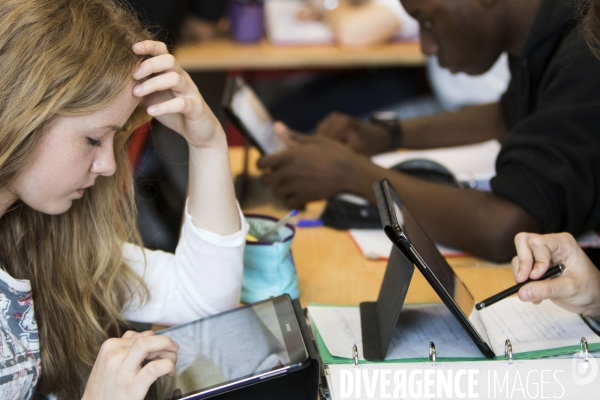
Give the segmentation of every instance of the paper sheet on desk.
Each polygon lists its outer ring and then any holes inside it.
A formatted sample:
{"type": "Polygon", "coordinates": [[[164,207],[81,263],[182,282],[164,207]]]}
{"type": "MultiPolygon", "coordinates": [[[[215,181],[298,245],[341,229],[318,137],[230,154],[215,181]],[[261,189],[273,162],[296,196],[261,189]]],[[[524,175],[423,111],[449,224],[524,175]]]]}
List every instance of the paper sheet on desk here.
{"type": "Polygon", "coordinates": [[[490,345],[496,355],[504,355],[504,344],[506,339],[510,339],[514,353],[521,353],[574,346],[578,344],[577,340],[581,337],[586,337],[589,345],[600,342],[600,337],[593,332],[580,316],[561,308],[547,299],[538,305],[523,302],[516,297],[512,297],[501,301],[479,312],[481,319],[484,324],[490,340],[490,345]]]}
{"type": "MultiPolygon", "coordinates": [[[[424,305],[408,305],[403,308],[399,323],[394,334],[386,359],[393,360],[424,358],[428,358],[430,341],[435,343],[438,357],[475,358],[484,357],[444,304],[426,304],[424,305]]],[[[360,312],[358,307],[333,307],[312,305],[308,307],[308,312],[330,353],[334,356],[346,358],[350,358],[353,344],[357,345],[359,353],[359,359],[364,360],[360,319],[360,312]]]]}
{"type": "Polygon", "coordinates": [[[310,44],[333,43],[335,39],[332,31],[326,23],[321,21],[302,21],[297,18],[298,13],[304,6],[303,2],[299,1],[281,0],[267,0],[265,3],[265,25],[267,36],[272,43],[277,44],[310,44]]]}
{"type": "Polygon", "coordinates": [[[501,147],[497,140],[491,140],[477,144],[436,149],[407,151],[384,153],[370,158],[374,163],[384,168],[390,168],[395,165],[411,159],[426,159],[434,161],[444,166],[449,169],[460,182],[477,182],[478,186],[485,186],[488,181],[495,175],[495,162],[501,147]]]}
{"type": "MultiPolygon", "coordinates": [[[[297,16],[299,12],[304,6],[305,1],[293,0],[266,0],[265,5],[265,24],[268,40],[274,44],[288,45],[299,44],[326,44],[335,42],[335,36],[328,24],[322,21],[313,21],[299,20],[297,16]]],[[[408,40],[411,39],[417,40],[419,32],[419,25],[414,19],[410,17],[402,7],[398,7],[399,18],[402,22],[402,27],[397,36],[398,39],[408,40]]]]}
{"type": "MultiPolygon", "coordinates": [[[[349,233],[355,243],[362,253],[365,258],[376,260],[388,260],[393,245],[382,229],[350,229],[349,233]]],[[[600,247],[600,236],[594,232],[589,232],[577,237],[577,241],[581,248],[592,247],[600,247]]],[[[444,257],[452,257],[469,255],[466,252],[459,250],[439,245],[435,245],[444,257]]]]}
{"type": "MultiPolygon", "coordinates": [[[[392,250],[393,245],[382,229],[350,229],[349,233],[355,243],[361,251],[364,257],[375,260],[387,260],[392,250]]],[[[439,245],[435,245],[444,257],[463,256],[467,254],[463,251],[439,245]]]]}

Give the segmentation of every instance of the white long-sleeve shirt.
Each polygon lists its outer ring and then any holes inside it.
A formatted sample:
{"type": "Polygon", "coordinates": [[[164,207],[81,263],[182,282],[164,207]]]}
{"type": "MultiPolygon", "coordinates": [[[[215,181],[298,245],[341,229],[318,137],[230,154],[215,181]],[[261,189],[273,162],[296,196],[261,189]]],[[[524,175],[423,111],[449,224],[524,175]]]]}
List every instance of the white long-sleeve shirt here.
{"type": "MultiPolygon", "coordinates": [[[[180,324],[235,307],[239,304],[245,239],[248,226],[239,210],[242,227],[237,233],[227,236],[222,236],[197,228],[193,223],[186,207],[182,236],[174,254],[143,249],[127,242],[123,247],[123,255],[128,265],[144,278],[150,292],[150,299],[142,306],[137,298],[123,310],[124,319],[133,321],[166,324],[180,324]]],[[[38,331],[34,313],[31,286],[29,280],[17,280],[0,268],[0,399],[32,399],[41,369],[38,331]]]]}
{"type": "Polygon", "coordinates": [[[123,248],[123,253],[127,263],[143,277],[151,294],[150,300],[139,309],[139,301],[135,301],[125,309],[123,314],[126,320],[172,325],[180,324],[230,309],[239,305],[243,264],[243,252],[248,225],[240,211],[240,217],[243,229],[229,236],[221,236],[206,230],[199,229],[193,223],[186,206],[185,218],[180,239],[175,254],[145,249],[126,243],[123,248]],[[144,253],[146,258],[144,265],[144,253]]]}

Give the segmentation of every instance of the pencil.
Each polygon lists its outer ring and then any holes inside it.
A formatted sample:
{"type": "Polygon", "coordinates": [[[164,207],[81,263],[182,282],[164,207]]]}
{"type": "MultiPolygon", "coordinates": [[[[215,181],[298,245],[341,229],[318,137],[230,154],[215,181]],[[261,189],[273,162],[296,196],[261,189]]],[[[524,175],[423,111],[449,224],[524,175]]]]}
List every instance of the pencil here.
{"type": "Polygon", "coordinates": [[[260,236],[258,237],[258,241],[260,242],[265,240],[272,234],[276,232],[283,226],[290,221],[291,218],[297,215],[297,210],[293,210],[279,220],[269,229],[260,236]]]}

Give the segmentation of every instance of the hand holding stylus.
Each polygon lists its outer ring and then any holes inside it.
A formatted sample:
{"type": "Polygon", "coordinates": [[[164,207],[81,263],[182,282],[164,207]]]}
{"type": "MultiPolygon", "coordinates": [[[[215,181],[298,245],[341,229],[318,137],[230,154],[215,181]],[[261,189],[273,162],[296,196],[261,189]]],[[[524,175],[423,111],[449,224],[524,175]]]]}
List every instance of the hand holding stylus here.
{"type": "Polygon", "coordinates": [[[476,303],[475,307],[477,310],[481,310],[518,292],[520,288],[527,284],[531,282],[542,281],[548,279],[554,278],[558,276],[564,272],[565,268],[563,264],[558,264],[548,269],[538,280],[534,280],[530,278],[509,288],[504,290],[499,293],[492,296],[480,302],[476,303]]]}
{"type": "Polygon", "coordinates": [[[518,255],[511,260],[516,283],[524,282],[528,279],[535,280],[524,285],[518,290],[518,295],[521,300],[538,304],[543,300],[550,299],[556,304],[570,311],[586,315],[595,319],[600,319],[600,272],[585,254],[571,235],[566,233],[543,235],[527,233],[520,233],[514,238],[518,255]],[[560,263],[564,264],[565,269],[561,276],[555,279],[545,280],[538,280],[546,273],[550,267],[560,263]]]}

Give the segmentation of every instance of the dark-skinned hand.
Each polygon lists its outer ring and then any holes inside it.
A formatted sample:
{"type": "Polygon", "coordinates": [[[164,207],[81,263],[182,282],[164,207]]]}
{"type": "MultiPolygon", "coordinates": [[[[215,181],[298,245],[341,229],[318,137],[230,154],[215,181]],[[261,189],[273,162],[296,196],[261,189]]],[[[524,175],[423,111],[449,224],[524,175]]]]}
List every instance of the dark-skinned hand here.
{"type": "Polygon", "coordinates": [[[370,123],[366,123],[344,114],[333,112],[319,123],[316,130],[316,136],[323,137],[328,137],[341,143],[361,154],[369,156],[389,150],[390,140],[390,133],[386,128],[380,125],[370,123]]]}
{"type": "Polygon", "coordinates": [[[284,204],[291,208],[299,208],[308,202],[327,198],[342,192],[350,191],[352,181],[358,171],[363,167],[359,166],[365,163],[370,164],[369,159],[356,153],[347,146],[323,136],[308,136],[292,131],[281,123],[275,123],[275,130],[279,137],[289,145],[291,149],[272,155],[263,157],[258,161],[257,166],[266,172],[260,180],[265,186],[272,187],[275,196],[283,200],[284,204]]]}

